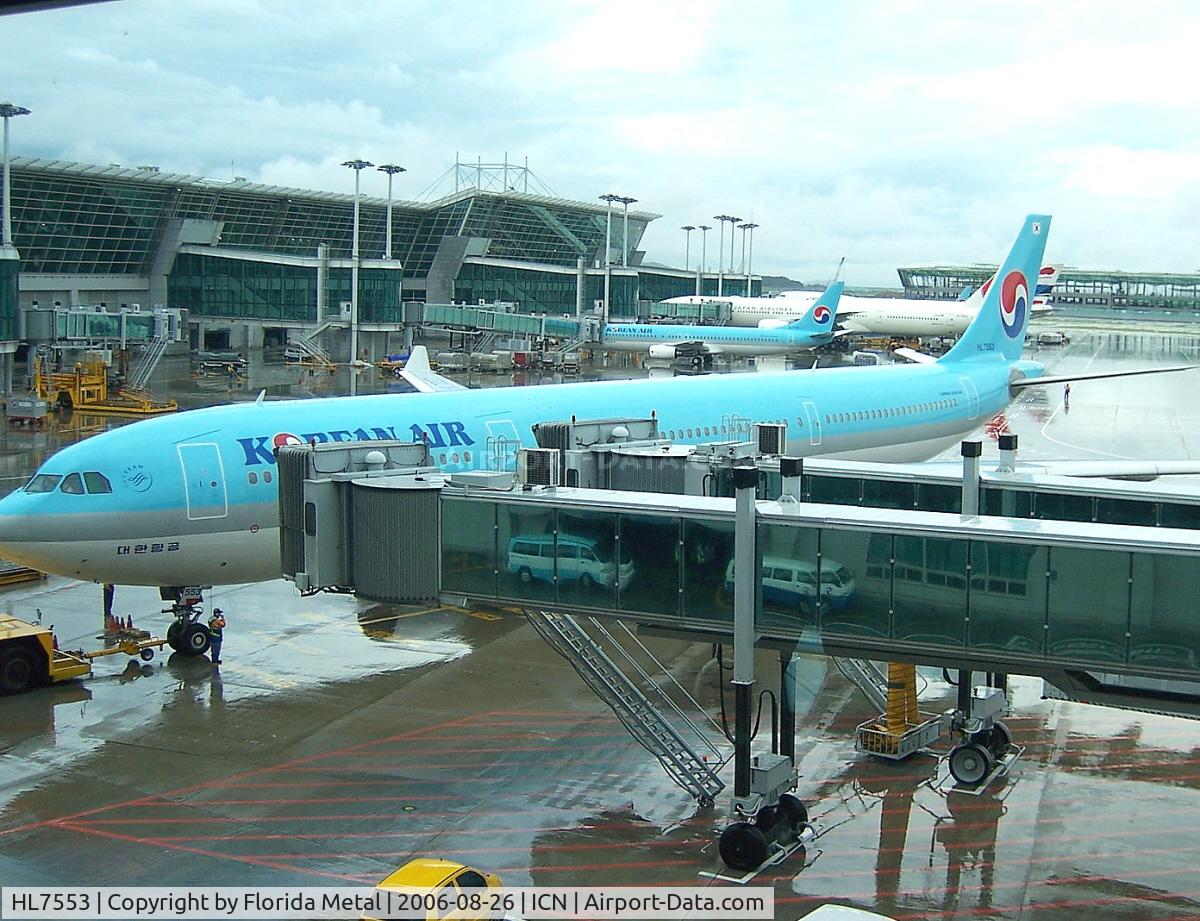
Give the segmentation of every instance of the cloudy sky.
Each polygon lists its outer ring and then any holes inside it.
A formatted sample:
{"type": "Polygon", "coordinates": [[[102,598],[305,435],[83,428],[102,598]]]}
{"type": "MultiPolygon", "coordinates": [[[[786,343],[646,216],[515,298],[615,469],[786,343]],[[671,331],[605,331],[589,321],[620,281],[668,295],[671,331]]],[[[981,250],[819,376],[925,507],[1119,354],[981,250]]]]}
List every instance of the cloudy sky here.
{"type": "MultiPolygon", "coordinates": [[[[123,0],[1,19],[0,95],[34,110],[13,124],[14,153],[95,163],[158,164],[163,170],[349,192],[353,181],[339,162],[355,156],[403,164],[396,197],[417,197],[447,171],[455,157],[523,160],[557,195],[588,201],[607,191],[636,196],[643,208],[663,214],[644,238],[649,260],[682,265],[685,224],[703,224],[722,211],[757,221],[754,269],[809,280],[825,279],[844,255],[851,285],[895,285],[897,265],[998,261],[1028,210],[1056,215],[1047,258],[1077,266],[1152,271],[1197,271],[1200,261],[1200,81],[1194,75],[1200,6],[1189,2],[933,2],[894,0],[830,3],[697,0],[445,2],[313,3],[308,0],[123,0]]],[[[385,176],[364,173],[364,192],[384,194],[385,176]]]]}

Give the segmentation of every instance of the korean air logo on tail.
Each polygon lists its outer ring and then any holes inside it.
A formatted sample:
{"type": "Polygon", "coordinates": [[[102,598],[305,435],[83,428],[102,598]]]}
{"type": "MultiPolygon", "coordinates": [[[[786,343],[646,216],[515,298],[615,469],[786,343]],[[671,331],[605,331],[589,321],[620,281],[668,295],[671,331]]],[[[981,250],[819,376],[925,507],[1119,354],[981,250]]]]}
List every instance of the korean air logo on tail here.
{"type": "Polygon", "coordinates": [[[1001,288],[999,300],[1000,319],[1007,337],[1014,339],[1023,334],[1024,322],[1028,304],[1028,290],[1026,278],[1020,271],[1013,270],[1004,278],[1001,288]]]}
{"type": "Polygon", "coordinates": [[[813,316],[814,321],[819,325],[823,325],[830,321],[832,313],[829,307],[823,304],[819,304],[814,309],[813,316]]]}

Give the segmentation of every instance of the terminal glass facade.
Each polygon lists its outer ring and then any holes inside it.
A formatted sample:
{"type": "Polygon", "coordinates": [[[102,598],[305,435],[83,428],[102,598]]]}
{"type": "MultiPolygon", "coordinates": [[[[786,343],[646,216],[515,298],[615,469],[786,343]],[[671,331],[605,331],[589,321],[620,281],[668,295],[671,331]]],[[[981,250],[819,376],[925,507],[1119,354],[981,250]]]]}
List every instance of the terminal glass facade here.
{"type": "MultiPolygon", "coordinates": [[[[305,322],[317,322],[317,270],[312,267],[218,257],[192,253],[180,253],[167,282],[171,305],[189,310],[193,316],[305,322]]],[[[360,270],[359,317],[361,322],[396,323],[401,322],[401,274],[394,270],[364,268],[360,270]]],[[[333,268],[327,273],[326,302],[328,311],[337,311],[341,302],[350,300],[351,269],[333,268]]]]}
{"type": "Polygon", "coordinates": [[[18,334],[19,302],[19,279],[21,264],[17,258],[7,259],[0,256],[0,341],[16,341],[18,334]]]}

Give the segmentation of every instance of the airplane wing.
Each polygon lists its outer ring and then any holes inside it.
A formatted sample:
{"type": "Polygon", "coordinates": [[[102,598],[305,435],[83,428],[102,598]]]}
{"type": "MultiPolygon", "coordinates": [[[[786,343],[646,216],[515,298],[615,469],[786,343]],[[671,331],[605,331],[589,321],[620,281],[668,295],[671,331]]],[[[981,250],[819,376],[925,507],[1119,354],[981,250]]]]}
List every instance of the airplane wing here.
{"type": "Polygon", "coordinates": [[[401,376],[419,392],[440,392],[464,390],[469,389],[435,372],[430,367],[427,350],[424,345],[414,346],[404,368],[400,372],[401,376]]]}
{"type": "Polygon", "coordinates": [[[1010,382],[1010,387],[1015,390],[1019,390],[1029,387],[1098,379],[1147,374],[1165,373],[1192,370],[1200,366],[1192,365],[1100,372],[1085,374],[1046,376],[1034,378],[1022,378],[1010,382]]]}
{"type": "Polygon", "coordinates": [[[919,364],[930,364],[938,362],[936,357],[907,347],[903,347],[892,350],[894,355],[919,364]]]}

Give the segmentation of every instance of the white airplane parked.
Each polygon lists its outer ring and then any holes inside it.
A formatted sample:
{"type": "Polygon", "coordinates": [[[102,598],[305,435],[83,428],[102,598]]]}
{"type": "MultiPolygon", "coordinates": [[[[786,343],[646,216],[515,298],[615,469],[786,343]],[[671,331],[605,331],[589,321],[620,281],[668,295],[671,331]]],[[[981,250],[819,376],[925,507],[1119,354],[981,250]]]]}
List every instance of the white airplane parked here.
{"type": "MultiPolygon", "coordinates": [[[[978,312],[995,276],[966,298],[953,301],[901,298],[876,298],[843,294],[839,302],[835,339],[852,335],[909,337],[928,336],[961,336],[978,312]]],[[[729,303],[731,310],[730,325],[773,329],[787,324],[805,313],[820,293],[805,291],[788,291],[772,297],[712,297],[686,296],[669,299],[663,303],[729,303]]],[[[1045,298],[1057,282],[1058,266],[1044,266],[1040,271],[1031,311],[1035,317],[1050,311],[1045,298]]]]}

